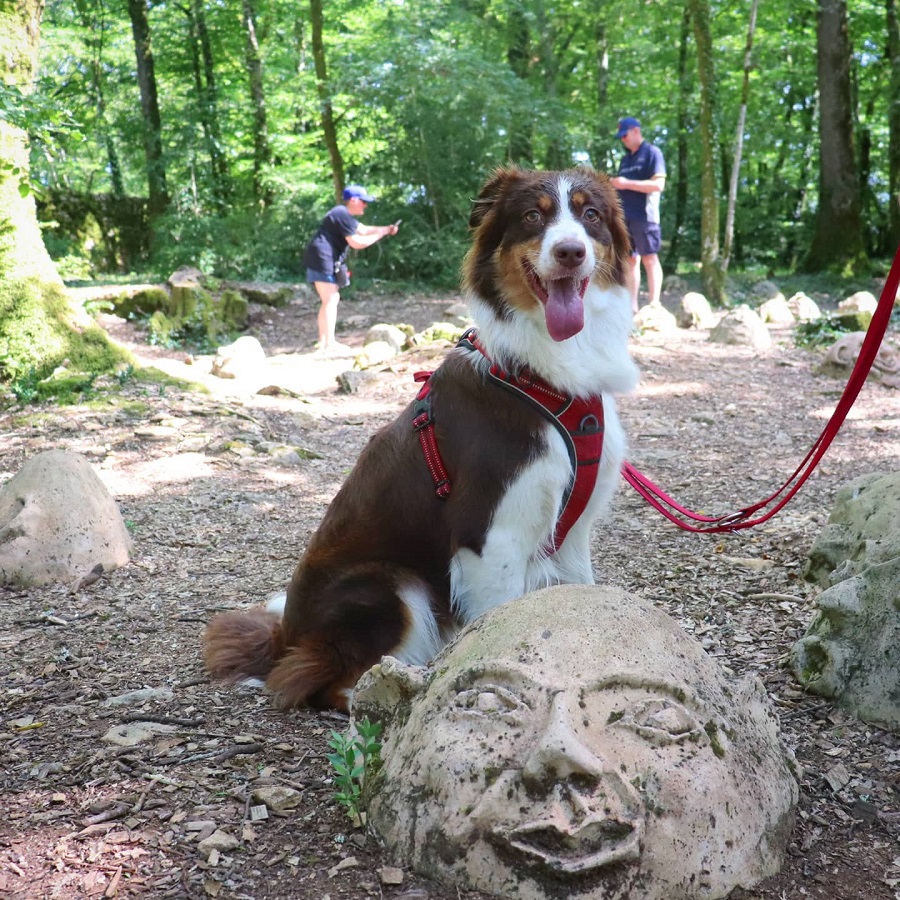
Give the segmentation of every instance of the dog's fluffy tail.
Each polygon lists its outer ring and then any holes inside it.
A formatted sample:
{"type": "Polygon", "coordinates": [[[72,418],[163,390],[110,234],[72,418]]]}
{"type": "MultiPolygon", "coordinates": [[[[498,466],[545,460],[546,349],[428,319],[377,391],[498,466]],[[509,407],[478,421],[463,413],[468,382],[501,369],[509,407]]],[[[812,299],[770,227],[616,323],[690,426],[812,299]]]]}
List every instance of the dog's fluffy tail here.
{"type": "Polygon", "coordinates": [[[214,617],[208,625],[204,635],[204,661],[207,671],[214,677],[234,683],[250,678],[266,679],[284,652],[280,614],[264,609],[256,609],[248,612],[236,612],[222,613],[214,617]]]}
{"type": "Polygon", "coordinates": [[[353,688],[359,676],[371,663],[360,666],[352,666],[341,656],[341,647],[324,640],[306,637],[289,647],[276,663],[267,681],[267,688],[272,692],[275,703],[282,709],[306,706],[317,708],[333,708],[348,711],[353,688]]]}
{"type": "Polygon", "coordinates": [[[214,677],[233,684],[252,679],[264,682],[273,695],[277,705],[284,709],[306,706],[347,710],[353,686],[359,674],[368,665],[358,666],[349,671],[337,648],[325,641],[306,638],[286,647],[283,636],[281,611],[285,600],[282,595],[271,598],[265,607],[243,612],[220,613],[211,620],[205,631],[203,656],[206,670],[214,677]]]}

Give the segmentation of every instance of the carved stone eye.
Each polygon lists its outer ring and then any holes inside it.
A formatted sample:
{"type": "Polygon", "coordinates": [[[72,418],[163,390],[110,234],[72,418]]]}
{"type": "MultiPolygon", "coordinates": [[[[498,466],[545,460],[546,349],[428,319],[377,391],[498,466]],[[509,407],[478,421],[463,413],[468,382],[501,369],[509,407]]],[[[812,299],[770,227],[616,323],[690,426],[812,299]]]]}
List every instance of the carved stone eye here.
{"type": "Polygon", "coordinates": [[[614,724],[629,729],[655,745],[662,746],[672,743],[680,743],[685,740],[700,741],[704,734],[702,726],[695,716],[681,705],[668,699],[660,698],[642,701],[633,705],[622,714],[615,717],[614,724]]]}
{"type": "Polygon", "coordinates": [[[471,689],[459,691],[455,698],[454,707],[458,712],[479,717],[492,718],[500,718],[506,721],[519,718],[529,708],[514,692],[502,687],[490,684],[471,689]]]}

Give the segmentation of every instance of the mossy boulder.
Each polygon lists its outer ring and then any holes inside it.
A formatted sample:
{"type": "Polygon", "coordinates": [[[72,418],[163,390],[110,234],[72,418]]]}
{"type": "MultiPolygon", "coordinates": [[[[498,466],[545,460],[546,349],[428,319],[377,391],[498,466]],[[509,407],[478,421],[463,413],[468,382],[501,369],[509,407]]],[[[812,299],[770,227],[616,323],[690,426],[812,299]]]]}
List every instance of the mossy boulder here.
{"type": "Polygon", "coordinates": [[[159,310],[167,310],[169,306],[169,293],[163,287],[153,286],[136,291],[122,293],[114,303],[114,310],[116,314],[124,318],[129,318],[135,315],[144,315],[148,316],[159,310]]]}
{"type": "Polygon", "coordinates": [[[98,374],[113,371],[122,364],[134,361],[130,353],[113,342],[105,332],[71,302],[62,285],[31,279],[0,281],[0,378],[11,380],[27,376],[43,380],[64,363],[72,371],[98,374]]]}

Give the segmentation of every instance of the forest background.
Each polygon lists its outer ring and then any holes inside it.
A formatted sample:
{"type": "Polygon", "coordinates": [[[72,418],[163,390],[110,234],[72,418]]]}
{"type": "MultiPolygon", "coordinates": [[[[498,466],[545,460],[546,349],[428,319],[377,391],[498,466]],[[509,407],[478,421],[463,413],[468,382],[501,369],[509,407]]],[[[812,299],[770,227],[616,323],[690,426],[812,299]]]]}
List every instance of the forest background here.
{"type": "MultiPolygon", "coordinates": [[[[726,302],[724,275],[728,268],[858,274],[890,256],[900,241],[900,43],[895,0],[803,3],[714,0],[639,3],[602,0],[250,0],[50,0],[44,9],[39,64],[29,85],[7,76],[0,94],[0,119],[25,130],[30,140],[30,174],[46,245],[65,279],[84,279],[116,272],[166,274],[186,263],[211,274],[268,280],[302,277],[301,248],[346,181],[362,183],[379,198],[367,221],[404,221],[401,234],[354,259],[356,276],[449,286],[456,282],[471,201],[490,168],[508,162],[554,169],[585,162],[614,173],[623,149],[614,136],[617,118],[635,114],[668,160],[669,178],[662,204],[665,270],[700,269],[711,301],[726,302]]],[[[0,6],[41,6],[33,1],[0,0],[0,6]]]]}

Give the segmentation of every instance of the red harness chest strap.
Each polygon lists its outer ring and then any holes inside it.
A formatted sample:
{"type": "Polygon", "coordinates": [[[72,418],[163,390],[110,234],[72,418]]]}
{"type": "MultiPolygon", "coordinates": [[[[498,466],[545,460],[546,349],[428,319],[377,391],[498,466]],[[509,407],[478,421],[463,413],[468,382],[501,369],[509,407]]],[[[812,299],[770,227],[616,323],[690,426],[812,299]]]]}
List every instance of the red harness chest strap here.
{"type": "MultiPolygon", "coordinates": [[[[560,392],[529,372],[511,375],[492,363],[489,370],[489,377],[496,384],[532,407],[556,429],[565,443],[571,467],[570,480],[564,495],[562,508],[548,552],[553,553],[561,546],[571,528],[584,511],[595,487],[603,447],[604,417],[601,397],[575,398],[560,392]]],[[[446,498],[452,488],[437,446],[430,394],[430,371],[415,374],[415,381],[424,383],[417,396],[414,411],[413,427],[418,431],[420,444],[439,497],[446,498]]],[[[489,359],[477,340],[474,330],[469,330],[459,342],[458,347],[479,352],[489,359]]]]}
{"type": "Polygon", "coordinates": [[[432,372],[423,371],[414,374],[415,382],[424,382],[417,395],[414,410],[413,427],[417,431],[424,456],[435,485],[435,490],[438,497],[444,499],[449,495],[451,488],[448,476],[437,446],[434,430],[434,421],[430,394],[431,386],[430,379],[432,372]]]}

